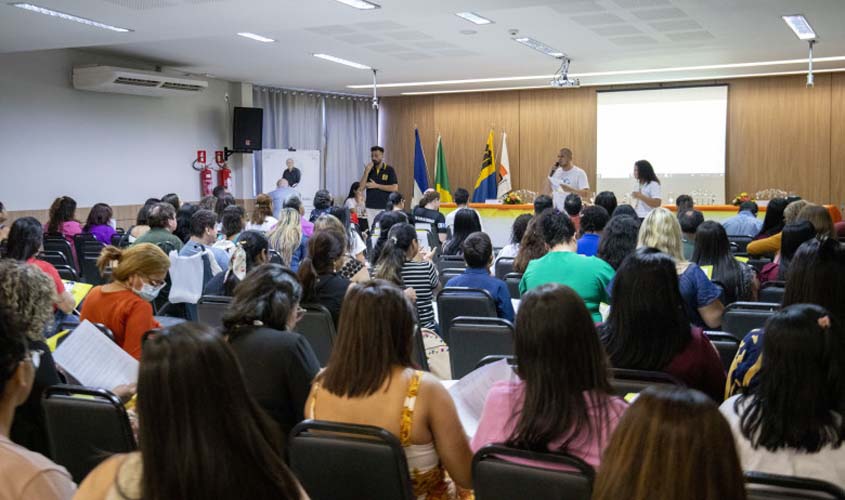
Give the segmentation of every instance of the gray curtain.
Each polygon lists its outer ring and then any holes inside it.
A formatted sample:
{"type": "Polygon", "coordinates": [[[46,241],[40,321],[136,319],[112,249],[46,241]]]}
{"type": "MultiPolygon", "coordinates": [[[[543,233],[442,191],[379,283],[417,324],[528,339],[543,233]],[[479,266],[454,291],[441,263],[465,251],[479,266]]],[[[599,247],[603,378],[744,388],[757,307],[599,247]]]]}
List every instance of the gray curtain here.
{"type": "Polygon", "coordinates": [[[334,96],[326,96],[325,101],[326,129],[326,189],[342,200],[348,193],[351,184],[360,179],[365,164],[369,161],[370,147],[377,143],[377,112],[373,110],[371,99],[334,96]]]}

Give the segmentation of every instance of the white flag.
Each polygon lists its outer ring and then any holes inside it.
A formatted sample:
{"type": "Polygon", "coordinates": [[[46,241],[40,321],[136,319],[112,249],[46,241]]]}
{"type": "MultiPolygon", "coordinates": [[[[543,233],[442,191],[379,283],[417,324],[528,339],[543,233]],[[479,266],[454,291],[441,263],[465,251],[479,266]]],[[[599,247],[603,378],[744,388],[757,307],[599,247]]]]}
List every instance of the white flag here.
{"type": "Polygon", "coordinates": [[[497,170],[498,174],[501,178],[498,183],[497,192],[497,198],[501,199],[507,193],[512,190],[508,153],[506,141],[506,133],[503,133],[503,137],[499,164],[497,170]]]}

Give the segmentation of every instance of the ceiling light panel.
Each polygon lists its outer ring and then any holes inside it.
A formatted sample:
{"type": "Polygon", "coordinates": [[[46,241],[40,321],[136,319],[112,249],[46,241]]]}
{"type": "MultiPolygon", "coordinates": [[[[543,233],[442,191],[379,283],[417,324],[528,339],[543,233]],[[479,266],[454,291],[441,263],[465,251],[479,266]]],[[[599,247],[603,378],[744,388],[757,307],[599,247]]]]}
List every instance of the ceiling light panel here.
{"type": "Polygon", "coordinates": [[[479,25],[483,25],[492,24],[493,21],[478,14],[473,12],[459,12],[455,14],[461,18],[474,24],[479,25]]]}
{"type": "Polygon", "coordinates": [[[71,21],[90,26],[108,30],[121,33],[126,33],[134,31],[127,28],[118,27],[89,19],[58,11],[53,10],[28,3],[13,3],[12,6],[26,10],[50,16],[69,21],[71,21]]]}
{"type": "Polygon", "coordinates": [[[368,70],[371,69],[370,67],[362,64],[344,59],[335,56],[319,53],[315,53],[317,54],[313,54],[314,57],[333,62],[340,64],[358,69],[364,69],[368,70]]]}
{"type": "Polygon", "coordinates": [[[526,37],[513,38],[514,41],[552,57],[559,58],[565,56],[562,52],[532,38],[526,37]]]}
{"type": "Polygon", "coordinates": [[[799,13],[795,15],[782,16],[784,21],[792,30],[800,40],[816,40],[816,34],[805,17],[799,13]]]}
{"type": "Polygon", "coordinates": [[[379,9],[381,6],[378,4],[364,0],[335,0],[338,2],[351,7],[361,10],[370,10],[379,9]]]}
{"type": "Polygon", "coordinates": [[[275,42],[275,40],[264,36],[248,32],[241,32],[236,35],[246,38],[265,43],[275,42]]]}

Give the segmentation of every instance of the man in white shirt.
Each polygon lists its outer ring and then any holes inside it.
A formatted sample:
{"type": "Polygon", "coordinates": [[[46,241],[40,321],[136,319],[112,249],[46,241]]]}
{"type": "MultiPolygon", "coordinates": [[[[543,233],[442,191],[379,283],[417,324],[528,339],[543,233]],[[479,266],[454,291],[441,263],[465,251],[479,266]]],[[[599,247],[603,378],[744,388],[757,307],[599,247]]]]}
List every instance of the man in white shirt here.
{"type": "Polygon", "coordinates": [[[562,148],[559,152],[557,161],[549,173],[551,191],[553,195],[555,208],[562,210],[566,196],[571,193],[577,194],[583,199],[589,199],[590,191],[589,182],[585,171],[574,165],[572,161],[573,155],[571,150],[567,148],[562,148]]]}

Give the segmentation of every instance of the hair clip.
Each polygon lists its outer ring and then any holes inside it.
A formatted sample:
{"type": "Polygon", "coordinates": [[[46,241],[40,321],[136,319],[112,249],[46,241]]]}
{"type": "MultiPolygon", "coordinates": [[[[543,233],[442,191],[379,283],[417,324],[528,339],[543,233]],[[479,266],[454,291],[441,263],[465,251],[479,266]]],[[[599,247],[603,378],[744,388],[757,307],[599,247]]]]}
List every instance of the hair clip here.
{"type": "Polygon", "coordinates": [[[818,319],[818,323],[821,328],[829,329],[831,326],[831,321],[829,316],[826,315],[819,318],[818,319]]]}

